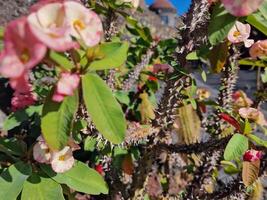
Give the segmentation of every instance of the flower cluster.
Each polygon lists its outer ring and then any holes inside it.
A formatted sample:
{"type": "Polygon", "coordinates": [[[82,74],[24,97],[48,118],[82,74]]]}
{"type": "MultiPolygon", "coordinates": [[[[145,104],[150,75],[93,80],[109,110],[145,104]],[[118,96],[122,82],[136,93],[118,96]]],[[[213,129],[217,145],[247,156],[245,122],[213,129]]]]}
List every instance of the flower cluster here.
{"type": "Polygon", "coordinates": [[[249,48],[250,47],[251,47],[249,51],[251,58],[256,59],[256,58],[260,58],[266,56],[267,56],[267,40],[260,40],[255,43],[253,39],[248,39],[250,35],[251,31],[251,26],[248,24],[244,24],[238,21],[237,21],[230,31],[229,32],[227,37],[229,41],[233,44],[244,43],[245,47],[249,48]]]}
{"type": "MultiPolygon", "coordinates": [[[[83,6],[79,1],[73,0],[41,0],[30,9],[30,14],[10,22],[5,28],[4,37],[4,48],[0,55],[0,74],[5,77],[9,78],[11,87],[18,93],[22,95],[30,93],[32,89],[29,79],[30,70],[43,60],[45,57],[48,49],[60,52],[68,51],[74,48],[78,48],[80,43],[90,47],[94,46],[100,42],[103,32],[102,24],[100,19],[97,14],[83,6]]],[[[75,87],[77,87],[79,82],[78,75],[68,75],[62,74],[54,99],[57,101],[61,101],[64,96],[72,94],[75,87]],[[75,81],[71,84],[68,84],[64,81],[67,77],[75,81]]]]}
{"type": "Polygon", "coordinates": [[[249,107],[250,108],[240,108],[239,110],[239,114],[242,118],[251,120],[252,121],[262,126],[267,126],[267,121],[266,121],[264,116],[262,112],[257,109],[249,107]]]}
{"type": "Polygon", "coordinates": [[[257,151],[257,150],[252,149],[247,151],[246,151],[244,155],[243,154],[243,159],[244,161],[253,162],[260,160],[262,157],[262,153],[261,151],[257,151]]]}
{"type": "Polygon", "coordinates": [[[15,92],[14,95],[11,100],[12,111],[14,112],[20,109],[22,109],[26,107],[27,106],[32,105],[36,102],[37,98],[35,94],[31,92],[23,94],[24,93],[15,92]]]}
{"type": "Polygon", "coordinates": [[[75,162],[72,152],[73,151],[80,149],[79,145],[70,140],[68,144],[68,146],[64,147],[62,150],[58,151],[51,150],[46,143],[43,137],[41,136],[37,138],[37,143],[34,145],[33,150],[33,156],[36,161],[40,163],[51,164],[52,169],[56,172],[59,173],[63,173],[71,169],[75,162]]]}

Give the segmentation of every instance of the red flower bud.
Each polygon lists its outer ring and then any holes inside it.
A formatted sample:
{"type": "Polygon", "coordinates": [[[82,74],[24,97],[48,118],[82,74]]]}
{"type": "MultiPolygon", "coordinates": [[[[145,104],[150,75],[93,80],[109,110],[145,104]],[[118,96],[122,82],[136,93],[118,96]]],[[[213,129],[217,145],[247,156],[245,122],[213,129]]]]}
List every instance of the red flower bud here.
{"type": "Polygon", "coordinates": [[[244,161],[253,162],[260,160],[262,157],[262,153],[261,151],[257,151],[257,150],[252,149],[247,151],[246,151],[244,155],[243,154],[243,159],[244,161]]]}
{"type": "Polygon", "coordinates": [[[149,76],[148,80],[153,81],[157,82],[155,81],[159,80],[157,78],[153,76],[149,76]]]}
{"type": "Polygon", "coordinates": [[[103,166],[100,164],[99,164],[95,166],[95,170],[101,175],[105,174],[104,173],[103,166]]]}
{"type": "Polygon", "coordinates": [[[233,126],[240,132],[241,132],[241,127],[239,123],[236,119],[225,113],[220,113],[219,115],[221,119],[222,119],[229,123],[233,126]]]}

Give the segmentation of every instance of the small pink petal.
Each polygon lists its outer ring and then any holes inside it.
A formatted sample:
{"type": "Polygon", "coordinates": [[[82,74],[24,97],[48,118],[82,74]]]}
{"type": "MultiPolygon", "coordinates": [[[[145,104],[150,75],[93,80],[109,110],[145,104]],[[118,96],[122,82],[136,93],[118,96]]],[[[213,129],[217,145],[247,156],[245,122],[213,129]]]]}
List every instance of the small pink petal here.
{"type": "Polygon", "coordinates": [[[21,76],[25,70],[25,68],[23,64],[20,61],[17,56],[13,51],[9,50],[9,52],[5,52],[8,50],[4,50],[1,55],[0,60],[0,74],[5,77],[10,78],[17,78],[21,76]]]}
{"type": "Polygon", "coordinates": [[[246,48],[250,48],[254,43],[254,40],[252,39],[248,39],[244,41],[244,42],[246,48]]]}
{"type": "Polygon", "coordinates": [[[51,154],[47,145],[45,142],[38,141],[34,146],[33,149],[33,157],[36,161],[40,163],[44,163],[48,164],[50,163],[51,155],[51,154]]]}
{"type": "Polygon", "coordinates": [[[74,90],[79,86],[80,78],[79,74],[74,74],[76,73],[70,74],[72,73],[63,72],[65,73],[61,73],[61,76],[57,84],[55,92],[53,96],[53,100],[57,102],[58,102],[62,101],[65,96],[71,96],[74,94],[74,90]]]}
{"type": "Polygon", "coordinates": [[[52,99],[53,101],[58,102],[62,102],[63,101],[65,96],[57,93],[55,93],[54,95],[53,93],[52,99]]]}

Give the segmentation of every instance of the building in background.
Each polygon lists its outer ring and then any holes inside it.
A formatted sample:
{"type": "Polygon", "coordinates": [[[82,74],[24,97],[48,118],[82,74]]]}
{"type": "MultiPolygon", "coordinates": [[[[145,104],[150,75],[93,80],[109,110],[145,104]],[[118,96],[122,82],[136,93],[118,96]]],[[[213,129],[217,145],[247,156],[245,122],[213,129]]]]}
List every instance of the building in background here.
{"type": "Polygon", "coordinates": [[[177,22],[177,9],[172,4],[169,0],[155,0],[155,1],[149,8],[150,10],[154,12],[158,15],[159,15],[163,23],[164,24],[172,27],[176,26],[177,22]]]}

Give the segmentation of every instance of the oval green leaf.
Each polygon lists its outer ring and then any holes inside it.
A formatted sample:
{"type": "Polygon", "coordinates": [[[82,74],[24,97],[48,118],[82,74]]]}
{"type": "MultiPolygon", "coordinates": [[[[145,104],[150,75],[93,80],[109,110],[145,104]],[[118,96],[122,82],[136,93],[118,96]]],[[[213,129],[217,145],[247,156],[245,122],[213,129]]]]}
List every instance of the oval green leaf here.
{"type": "Polygon", "coordinates": [[[65,147],[68,141],[69,136],[71,131],[73,119],[76,112],[78,108],[78,104],[79,100],[78,97],[78,93],[77,90],[73,96],[64,97],[66,98],[61,102],[60,103],[52,101],[51,98],[53,92],[49,95],[48,96],[44,105],[42,113],[41,126],[42,133],[46,141],[50,148],[54,149],[59,150],[65,147]]]}
{"type": "Polygon", "coordinates": [[[238,160],[245,152],[249,147],[248,144],[248,138],[243,135],[239,134],[235,134],[230,140],[228,143],[224,152],[224,159],[229,161],[234,160],[238,160]]]}
{"type": "Polygon", "coordinates": [[[21,191],[23,187],[23,185],[26,180],[31,174],[32,170],[30,165],[22,162],[19,162],[15,164],[6,169],[1,173],[0,180],[0,189],[1,187],[0,194],[0,199],[3,200],[15,200],[21,191]]]}
{"type": "Polygon", "coordinates": [[[63,192],[61,186],[56,182],[52,179],[48,177],[39,176],[36,174],[32,174],[27,180],[24,184],[22,193],[21,200],[36,200],[38,197],[38,200],[64,200],[63,192]]]}
{"type": "Polygon", "coordinates": [[[124,140],[126,129],[126,121],[122,110],[120,105],[117,101],[113,96],[112,92],[105,83],[97,74],[93,74],[89,73],[82,77],[83,96],[86,107],[95,125],[98,130],[105,138],[111,142],[116,144],[120,143],[124,140]]]}
{"type": "Polygon", "coordinates": [[[46,165],[41,165],[42,170],[49,176],[57,182],[61,184],[65,184],[69,186],[71,188],[79,192],[96,195],[103,194],[108,194],[108,188],[106,183],[103,178],[99,173],[94,170],[90,168],[85,164],[81,162],[76,162],[74,166],[68,171],[64,173],[60,173],[56,174],[51,168],[50,166],[46,165]]]}
{"type": "Polygon", "coordinates": [[[211,18],[211,20],[208,29],[209,40],[212,45],[215,45],[224,40],[232,27],[233,27],[236,21],[236,17],[233,16],[227,12],[221,4],[217,4],[214,8],[211,18]]]}
{"type": "Polygon", "coordinates": [[[119,42],[110,42],[108,43],[104,43],[99,46],[99,53],[104,56],[103,57],[102,59],[94,61],[90,64],[89,69],[92,70],[100,70],[116,68],[120,66],[125,62],[127,58],[127,54],[129,46],[128,43],[124,42],[123,43],[119,42]]]}

